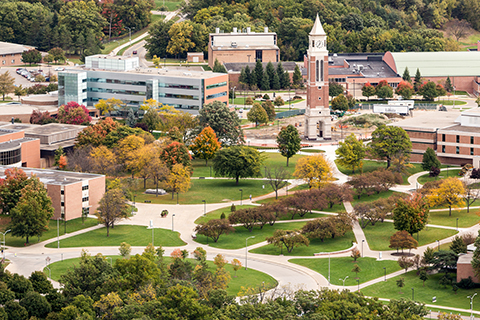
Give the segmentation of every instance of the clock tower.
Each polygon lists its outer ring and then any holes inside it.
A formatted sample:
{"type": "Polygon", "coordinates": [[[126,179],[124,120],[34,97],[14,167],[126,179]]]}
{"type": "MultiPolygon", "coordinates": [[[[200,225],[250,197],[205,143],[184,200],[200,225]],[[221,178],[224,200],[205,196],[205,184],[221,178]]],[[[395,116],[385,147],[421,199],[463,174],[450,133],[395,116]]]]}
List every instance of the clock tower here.
{"type": "Polygon", "coordinates": [[[331,140],[331,119],[329,107],[328,53],[327,48],[327,36],[321,24],[318,13],[314,25],[309,35],[309,48],[307,51],[307,96],[305,118],[305,137],[309,140],[331,140]]]}

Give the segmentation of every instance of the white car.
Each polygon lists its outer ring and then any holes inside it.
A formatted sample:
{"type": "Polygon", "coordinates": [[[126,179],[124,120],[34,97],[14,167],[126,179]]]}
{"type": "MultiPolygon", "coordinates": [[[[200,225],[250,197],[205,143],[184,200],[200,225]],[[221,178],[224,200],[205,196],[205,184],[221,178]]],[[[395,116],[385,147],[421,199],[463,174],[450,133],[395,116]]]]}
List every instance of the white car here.
{"type": "Polygon", "coordinates": [[[62,67],[58,67],[54,69],[56,70],[54,71],[63,71],[66,69],[62,67]]]}

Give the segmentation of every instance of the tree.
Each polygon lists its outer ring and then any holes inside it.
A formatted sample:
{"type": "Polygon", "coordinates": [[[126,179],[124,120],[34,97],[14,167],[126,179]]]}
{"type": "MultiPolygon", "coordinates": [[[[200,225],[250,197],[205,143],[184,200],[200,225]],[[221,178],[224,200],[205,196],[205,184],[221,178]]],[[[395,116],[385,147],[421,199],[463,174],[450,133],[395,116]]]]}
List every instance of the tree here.
{"type": "Polygon", "coordinates": [[[65,105],[61,105],[58,110],[57,118],[61,124],[62,123],[80,125],[89,124],[91,120],[88,109],[84,105],[80,105],[72,100],[65,105]]]}
{"type": "Polygon", "coordinates": [[[65,53],[63,49],[58,47],[54,47],[56,48],[53,48],[48,52],[52,57],[56,64],[59,60],[64,61],[66,60],[65,53]]]}
{"type": "Polygon", "coordinates": [[[254,76],[255,74],[256,83],[255,83],[259,89],[260,88],[262,87],[262,82],[264,79],[265,78],[264,71],[261,60],[257,58],[256,62],[255,67],[253,71],[254,76]]]}
{"type": "Polygon", "coordinates": [[[293,174],[296,178],[305,180],[309,184],[309,188],[317,188],[323,185],[328,182],[333,180],[331,167],[327,160],[324,156],[319,154],[320,155],[315,155],[301,158],[298,160],[293,174]]]}
{"type": "Polygon", "coordinates": [[[288,185],[288,181],[287,180],[289,176],[289,173],[282,167],[274,167],[272,171],[272,168],[267,168],[265,177],[272,188],[275,191],[276,195],[276,199],[278,199],[278,190],[288,185]]]}
{"type": "Polygon", "coordinates": [[[59,146],[55,152],[54,161],[55,161],[54,164],[55,166],[59,166],[60,158],[63,156],[65,156],[65,153],[62,146],[59,146]]]}
{"type": "Polygon", "coordinates": [[[408,67],[405,67],[405,69],[403,73],[402,78],[404,81],[412,83],[411,82],[411,78],[408,67]]]}
{"type": "Polygon", "coordinates": [[[120,255],[124,258],[128,259],[130,257],[131,249],[131,245],[125,242],[123,242],[120,244],[119,251],[120,255]]]}
{"type": "Polygon", "coordinates": [[[272,237],[266,238],[267,242],[277,247],[282,248],[284,245],[290,254],[295,247],[304,246],[309,246],[309,240],[303,235],[299,232],[295,230],[284,230],[276,229],[272,237]]]}
{"type": "Polygon", "coordinates": [[[331,101],[332,109],[335,110],[344,111],[348,111],[348,101],[346,97],[342,94],[340,94],[331,101]]]}
{"type": "Polygon", "coordinates": [[[181,163],[177,163],[172,166],[170,173],[167,178],[166,184],[169,188],[172,194],[172,200],[175,193],[181,192],[185,192],[189,189],[191,185],[190,178],[190,172],[181,163]]]}
{"type": "Polygon", "coordinates": [[[376,94],[375,89],[374,85],[373,87],[368,81],[367,84],[366,82],[362,88],[362,95],[366,97],[367,97],[368,100],[370,96],[374,96],[376,94]]]}
{"type": "Polygon", "coordinates": [[[5,101],[5,95],[7,95],[14,92],[15,91],[15,87],[14,82],[15,84],[15,79],[11,76],[10,75],[9,71],[7,71],[1,74],[0,75],[0,93],[3,97],[3,101],[5,101]]]}
{"type": "Polygon", "coordinates": [[[77,136],[77,140],[76,147],[85,146],[91,146],[96,147],[104,144],[107,136],[110,132],[115,131],[120,127],[120,124],[109,117],[96,123],[95,125],[89,126],[80,132],[77,136]]]}
{"type": "Polygon", "coordinates": [[[99,205],[95,213],[99,222],[104,225],[107,229],[107,237],[109,236],[109,232],[110,228],[114,228],[115,223],[124,218],[127,218],[129,211],[129,207],[125,198],[122,190],[117,188],[113,189],[110,189],[105,192],[102,198],[99,202],[99,205]]]}
{"type": "Polygon", "coordinates": [[[5,304],[4,308],[8,316],[8,320],[9,319],[28,320],[28,313],[26,309],[17,302],[13,301],[9,301],[5,304]]]}
{"type": "Polygon", "coordinates": [[[351,256],[354,260],[355,264],[357,261],[357,259],[361,257],[360,251],[356,248],[355,247],[352,251],[351,256]]]}
{"type": "Polygon", "coordinates": [[[480,190],[478,189],[473,188],[473,186],[471,185],[466,185],[465,183],[464,188],[465,192],[464,193],[462,196],[462,197],[465,202],[467,206],[467,213],[469,213],[470,206],[478,199],[480,198],[480,190]]]}
{"type": "Polygon", "coordinates": [[[280,82],[280,88],[288,88],[290,84],[290,77],[288,73],[283,67],[282,63],[280,62],[277,63],[276,74],[278,75],[280,82]]]}
{"type": "Polygon", "coordinates": [[[344,93],[344,88],[342,85],[331,80],[329,83],[329,96],[332,97],[336,97],[344,93]]]}
{"type": "Polygon", "coordinates": [[[235,273],[234,277],[238,277],[236,275],[236,272],[242,268],[242,266],[241,261],[235,258],[234,258],[231,263],[233,269],[235,273]]]}
{"type": "Polygon", "coordinates": [[[41,53],[36,49],[30,49],[30,50],[22,52],[22,61],[23,63],[36,64],[41,62],[42,58],[41,53]]]}
{"type": "Polygon", "coordinates": [[[476,277],[479,277],[480,275],[480,230],[474,242],[475,248],[475,252],[474,250],[472,261],[471,263],[476,277]]]}
{"type": "Polygon", "coordinates": [[[234,228],[230,226],[228,220],[224,219],[213,219],[206,222],[207,223],[202,223],[196,226],[195,231],[198,234],[200,234],[210,238],[216,243],[222,234],[228,234],[232,232],[236,232],[234,228]]]}
{"type": "Polygon", "coordinates": [[[396,94],[400,95],[405,99],[410,99],[415,92],[411,83],[406,81],[401,81],[398,85],[395,91],[396,94]]]}
{"type": "MultiPolygon", "coordinates": [[[[27,95],[27,90],[25,87],[24,89],[22,85],[18,85],[20,86],[15,87],[14,92],[15,96],[19,97],[18,98],[19,101],[20,99],[20,97],[23,96],[27,95]]],[[[1,90],[1,75],[0,77],[0,92],[1,90]]],[[[35,110],[31,112],[33,113],[37,110],[35,110]]],[[[49,112],[47,111],[46,111],[47,113],[49,112]]]]}
{"type": "Polygon", "coordinates": [[[351,271],[351,272],[355,272],[356,274],[356,279],[358,279],[358,274],[361,270],[361,268],[357,265],[359,264],[355,264],[352,270],[351,271]]]}
{"type": "MultiPolygon", "coordinates": [[[[265,111],[267,113],[268,121],[274,121],[276,117],[275,108],[273,103],[269,100],[262,102],[261,106],[265,111]]],[[[278,98],[281,98],[279,95],[278,98]]]]}
{"type": "Polygon", "coordinates": [[[432,167],[436,168],[440,168],[441,164],[436,155],[434,150],[430,148],[427,148],[427,149],[423,155],[422,164],[422,169],[428,171],[430,171],[432,167]]]}
{"type": "Polygon", "coordinates": [[[455,236],[449,248],[452,251],[457,254],[463,253],[467,253],[467,246],[461,237],[457,236],[455,236]]]}
{"type": "Polygon", "coordinates": [[[205,166],[209,165],[208,164],[208,160],[213,158],[218,150],[219,150],[221,146],[217,138],[215,133],[211,127],[205,127],[198,136],[194,139],[193,143],[190,147],[190,149],[194,154],[196,158],[205,159],[206,163],[205,166]]]}
{"type": "Polygon", "coordinates": [[[268,75],[269,83],[269,88],[273,90],[279,90],[280,88],[280,84],[278,76],[272,63],[273,62],[268,62],[265,69],[265,73],[268,75]]]}
{"type": "Polygon", "coordinates": [[[447,76],[447,78],[445,82],[445,89],[448,93],[449,92],[453,91],[453,86],[451,80],[449,76],[447,76]]]}
{"type": "Polygon", "coordinates": [[[385,99],[389,97],[393,97],[393,90],[386,80],[381,80],[375,88],[375,92],[378,98],[381,99],[385,99]]]}
{"type": "Polygon", "coordinates": [[[240,178],[255,177],[261,176],[260,170],[264,157],[256,149],[244,146],[234,146],[222,149],[217,152],[213,160],[214,164],[213,168],[216,175],[219,176],[223,176],[233,178],[236,180],[236,184],[237,186],[240,178]]]}
{"type": "Polygon", "coordinates": [[[126,125],[132,128],[136,125],[137,121],[136,116],[135,118],[135,114],[133,110],[134,109],[129,109],[129,110],[127,114],[126,125]]]}
{"type": "Polygon", "coordinates": [[[419,87],[418,93],[423,96],[424,100],[431,101],[432,101],[437,97],[442,95],[443,91],[444,91],[442,86],[441,85],[437,85],[432,81],[428,81],[424,83],[419,87]]]}
{"type": "Polygon", "coordinates": [[[118,99],[112,97],[106,100],[102,99],[99,100],[97,104],[95,104],[95,108],[99,110],[100,110],[102,116],[103,115],[110,113],[110,112],[120,108],[124,104],[122,100],[118,99]]]}
{"type": "Polygon", "coordinates": [[[188,21],[181,21],[183,22],[176,23],[171,26],[168,32],[171,39],[168,43],[167,52],[173,55],[177,56],[195,47],[196,44],[191,40],[192,32],[193,32],[193,28],[192,24],[188,21]]]}
{"type": "Polygon", "coordinates": [[[353,174],[355,172],[355,168],[363,168],[363,159],[365,158],[366,150],[364,146],[362,141],[356,139],[355,135],[353,133],[345,138],[344,142],[339,142],[339,148],[337,148],[335,152],[337,156],[337,160],[340,165],[345,166],[351,168],[353,174]]]}
{"type": "Polygon", "coordinates": [[[15,207],[11,209],[10,213],[11,219],[9,226],[12,231],[12,235],[26,238],[26,243],[29,243],[29,237],[36,236],[40,237],[48,228],[47,223],[54,213],[51,200],[47,193],[47,191],[38,178],[33,177],[28,180],[26,185],[22,190],[22,195],[15,207]]]}
{"type": "Polygon", "coordinates": [[[471,27],[468,21],[464,20],[459,20],[455,18],[449,22],[448,31],[449,34],[455,37],[457,43],[460,39],[469,34],[469,31],[471,27]]]}
{"type": "Polygon", "coordinates": [[[213,72],[220,73],[227,73],[227,71],[224,65],[219,62],[218,59],[215,59],[214,66],[212,69],[213,72]]]}
{"type": "Polygon", "coordinates": [[[387,159],[387,168],[389,168],[393,157],[400,154],[405,155],[409,157],[409,153],[411,152],[412,144],[408,135],[405,130],[399,127],[394,126],[390,126],[380,125],[372,134],[372,141],[370,145],[370,149],[371,153],[382,159],[387,159]]]}
{"type": "Polygon", "coordinates": [[[442,181],[439,187],[433,190],[431,194],[428,197],[431,206],[440,205],[447,205],[449,208],[449,216],[451,216],[451,211],[452,207],[458,207],[464,204],[462,196],[465,192],[464,186],[460,180],[454,177],[450,177],[442,181]]]}
{"type": "Polygon", "coordinates": [[[458,256],[455,252],[446,250],[439,250],[441,251],[436,251],[433,256],[433,269],[443,270],[447,273],[450,272],[455,271],[457,264],[458,256]]]}
{"type": "Polygon", "coordinates": [[[294,86],[298,88],[303,86],[303,78],[300,69],[296,63],[294,71],[292,78],[292,82],[294,86]]]}
{"type": "Polygon", "coordinates": [[[50,292],[54,289],[52,284],[48,279],[44,273],[40,271],[35,271],[30,275],[29,279],[32,284],[33,290],[37,292],[42,294],[46,294],[50,292]]]}
{"type": "Polygon", "coordinates": [[[145,39],[147,43],[144,47],[148,50],[148,54],[153,57],[155,55],[159,57],[166,57],[168,53],[167,52],[167,48],[170,40],[170,36],[168,32],[171,27],[175,22],[172,20],[164,21],[166,20],[160,20],[149,26],[149,33],[151,36],[145,39]]]}
{"type": "Polygon", "coordinates": [[[400,267],[405,270],[405,273],[407,273],[408,268],[412,267],[414,264],[413,259],[409,258],[405,256],[403,256],[399,258],[398,261],[397,261],[400,267]]]}
{"type": "Polygon", "coordinates": [[[402,250],[402,255],[403,253],[403,249],[409,249],[410,250],[413,248],[417,249],[418,243],[407,231],[403,230],[402,231],[398,231],[393,235],[390,238],[390,243],[389,247],[397,249],[397,253],[399,248],[401,248],[402,250]]]}
{"type": "Polygon", "coordinates": [[[398,293],[402,294],[401,289],[402,288],[405,286],[405,279],[403,278],[398,278],[400,279],[396,280],[396,285],[400,288],[400,292],[398,293]]]}
{"type": "Polygon", "coordinates": [[[219,101],[215,101],[205,105],[200,109],[198,119],[199,125],[196,130],[199,133],[204,128],[208,126],[212,128],[222,146],[236,145],[237,144],[243,142],[243,132],[240,125],[240,120],[235,112],[229,110],[225,104],[219,101]]]}
{"type": "Polygon", "coordinates": [[[424,229],[428,221],[429,213],[429,207],[426,200],[418,193],[413,195],[408,199],[399,199],[392,213],[393,213],[394,226],[396,230],[405,230],[411,235],[420,231],[424,229]]]}
{"type": "Polygon", "coordinates": [[[26,294],[24,298],[20,300],[20,305],[26,309],[30,317],[35,317],[43,319],[51,312],[51,307],[46,298],[38,293],[39,292],[31,291],[26,294]]]}
{"type": "Polygon", "coordinates": [[[282,128],[277,137],[277,144],[280,152],[283,156],[287,158],[287,168],[289,165],[289,159],[298,152],[301,148],[301,139],[299,135],[298,131],[293,125],[289,125],[282,128]]]}
{"type": "Polygon", "coordinates": [[[416,73],[414,79],[414,88],[415,92],[418,92],[422,83],[422,79],[421,74],[419,69],[417,67],[416,73]]]}
{"type": "Polygon", "coordinates": [[[247,114],[247,118],[250,122],[254,122],[257,127],[258,123],[263,124],[268,122],[268,117],[267,113],[263,107],[257,102],[254,102],[252,107],[250,110],[247,114]]]}
{"type": "Polygon", "coordinates": [[[185,144],[174,141],[162,149],[160,153],[160,159],[164,161],[164,162],[170,170],[174,165],[179,164],[183,165],[186,168],[190,167],[191,163],[191,157],[187,147],[186,148],[185,144]]]}
{"type": "Polygon", "coordinates": [[[428,280],[428,275],[426,271],[427,270],[421,269],[419,275],[419,279],[422,280],[423,284],[422,286],[424,287],[425,281],[428,280]]]}

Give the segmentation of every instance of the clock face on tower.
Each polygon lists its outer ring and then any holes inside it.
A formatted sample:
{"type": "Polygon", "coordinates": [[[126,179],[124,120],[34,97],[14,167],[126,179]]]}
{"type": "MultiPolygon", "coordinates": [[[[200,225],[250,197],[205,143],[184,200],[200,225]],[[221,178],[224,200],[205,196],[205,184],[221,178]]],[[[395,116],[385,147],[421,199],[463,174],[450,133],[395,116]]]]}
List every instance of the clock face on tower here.
{"type": "Polygon", "coordinates": [[[319,41],[316,41],[316,47],[320,49],[323,48],[324,44],[325,43],[321,40],[317,40],[319,41]]]}

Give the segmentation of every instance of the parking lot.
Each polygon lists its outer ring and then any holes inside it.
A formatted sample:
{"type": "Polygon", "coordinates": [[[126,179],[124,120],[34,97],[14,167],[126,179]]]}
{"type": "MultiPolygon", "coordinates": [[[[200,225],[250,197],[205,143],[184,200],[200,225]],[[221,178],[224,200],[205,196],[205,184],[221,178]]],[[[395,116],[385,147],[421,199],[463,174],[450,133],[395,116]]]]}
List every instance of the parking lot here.
{"type": "Polygon", "coordinates": [[[29,75],[32,77],[37,74],[42,74],[46,78],[51,75],[55,75],[59,72],[54,69],[58,68],[62,68],[64,67],[50,66],[31,67],[25,66],[27,67],[4,67],[0,68],[0,73],[4,73],[8,70],[10,74],[15,80],[15,85],[17,86],[21,85],[24,87],[29,87],[39,83],[48,85],[48,82],[37,82],[31,81],[25,76],[29,75]],[[25,69],[24,75],[17,73],[17,69],[25,69]]]}

